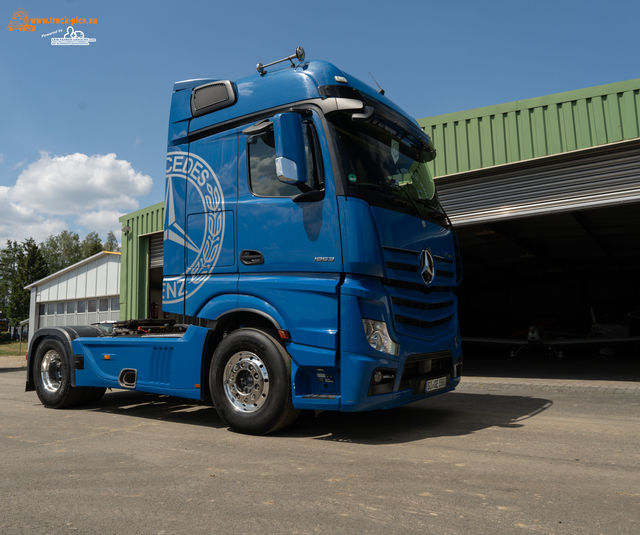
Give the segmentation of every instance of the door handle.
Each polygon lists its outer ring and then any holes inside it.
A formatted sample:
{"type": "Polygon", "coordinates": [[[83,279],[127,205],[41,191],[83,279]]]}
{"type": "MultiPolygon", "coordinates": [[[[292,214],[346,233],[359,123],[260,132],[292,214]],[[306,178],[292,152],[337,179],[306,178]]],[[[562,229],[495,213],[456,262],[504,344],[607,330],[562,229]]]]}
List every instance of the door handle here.
{"type": "Polygon", "coordinates": [[[259,251],[249,250],[242,250],[240,257],[241,262],[245,265],[255,265],[264,264],[264,259],[263,255],[259,251]]]}

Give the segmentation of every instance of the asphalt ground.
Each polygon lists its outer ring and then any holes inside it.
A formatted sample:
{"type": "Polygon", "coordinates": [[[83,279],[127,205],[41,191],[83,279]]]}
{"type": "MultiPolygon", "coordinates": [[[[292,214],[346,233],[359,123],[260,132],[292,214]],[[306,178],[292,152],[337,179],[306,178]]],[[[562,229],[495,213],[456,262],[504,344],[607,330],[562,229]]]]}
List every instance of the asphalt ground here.
{"type": "Polygon", "coordinates": [[[9,367],[5,357],[0,362],[0,534],[91,533],[197,534],[202,533],[440,533],[457,534],[480,533],[640,533],[640,385],[637,360],[630,358],[549,359],[531,355],[513,360],[497,353],[465,359],[465,377],[457,391],[394,410],[355,414],[336,413],[306,414],[286,430],[269,437],[251,437],[232,432],[220,421],[213,408],[186,400],[122,391],[109,392],[98,405],[68,410],[45,410],[33,392],[24,393],[24,370],[9,367]]]}

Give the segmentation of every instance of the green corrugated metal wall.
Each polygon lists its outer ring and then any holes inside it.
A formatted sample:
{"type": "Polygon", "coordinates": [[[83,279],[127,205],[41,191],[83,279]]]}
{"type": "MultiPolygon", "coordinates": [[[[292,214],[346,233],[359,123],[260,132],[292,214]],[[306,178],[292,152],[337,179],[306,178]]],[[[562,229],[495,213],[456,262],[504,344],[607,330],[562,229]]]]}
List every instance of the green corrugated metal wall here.
{"type": "Polygon", "coordinates": [[[435,177],[546,156],[628,140],[640,137],[640,78],[632,80],[461,112],[420,119],[418,122],[433,140],[439,156],[430,164],[435,177]]]}
{"type": "Polygon", "coordinates": [[[121,286],[120,293],[121,297],[120,320],[148,317],[146,301],[148,290],[148,254],[148,240],[139,238],[142,235],[162,231],[164,226],[164,202],[156,204],[119,218],[123,228],[129,226],[130,230],[122,236],[121,286]]]}

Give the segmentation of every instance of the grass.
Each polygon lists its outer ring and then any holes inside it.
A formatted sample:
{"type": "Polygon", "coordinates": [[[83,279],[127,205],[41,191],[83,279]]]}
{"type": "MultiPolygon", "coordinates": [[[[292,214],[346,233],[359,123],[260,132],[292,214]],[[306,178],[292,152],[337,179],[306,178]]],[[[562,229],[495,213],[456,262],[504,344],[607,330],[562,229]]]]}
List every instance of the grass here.
{"type": "Polygon", "coordinates": [[[5,356],[14,356],[19,355],[23,356],[27,354],[28,344],[26,338],[22,343],[22,348],[20,351],[20,342],[18,341],[13,342],[9,343],[4,343],[0,344],[0,357],[5,356]]]}

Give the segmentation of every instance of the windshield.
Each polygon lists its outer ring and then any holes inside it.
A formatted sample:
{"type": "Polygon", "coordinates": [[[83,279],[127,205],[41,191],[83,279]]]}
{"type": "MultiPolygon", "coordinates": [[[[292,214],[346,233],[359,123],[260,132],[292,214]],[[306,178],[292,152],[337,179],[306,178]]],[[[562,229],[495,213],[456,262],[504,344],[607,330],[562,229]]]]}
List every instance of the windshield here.
{"type": "Polygon", "coordinates": [[[397,120],[376,115],[367,121],[353,121],[349,113],[335,113],[326,117],[334,132],[343,169],[347,194],[361,198],[374,205],[408,213],[431,220],[439,224],[448,224],[444,211],[439,203],[434,182],[426,163],[435,157],[434,150],[417,131],[413,133],[399,125],[397,120]]]}

